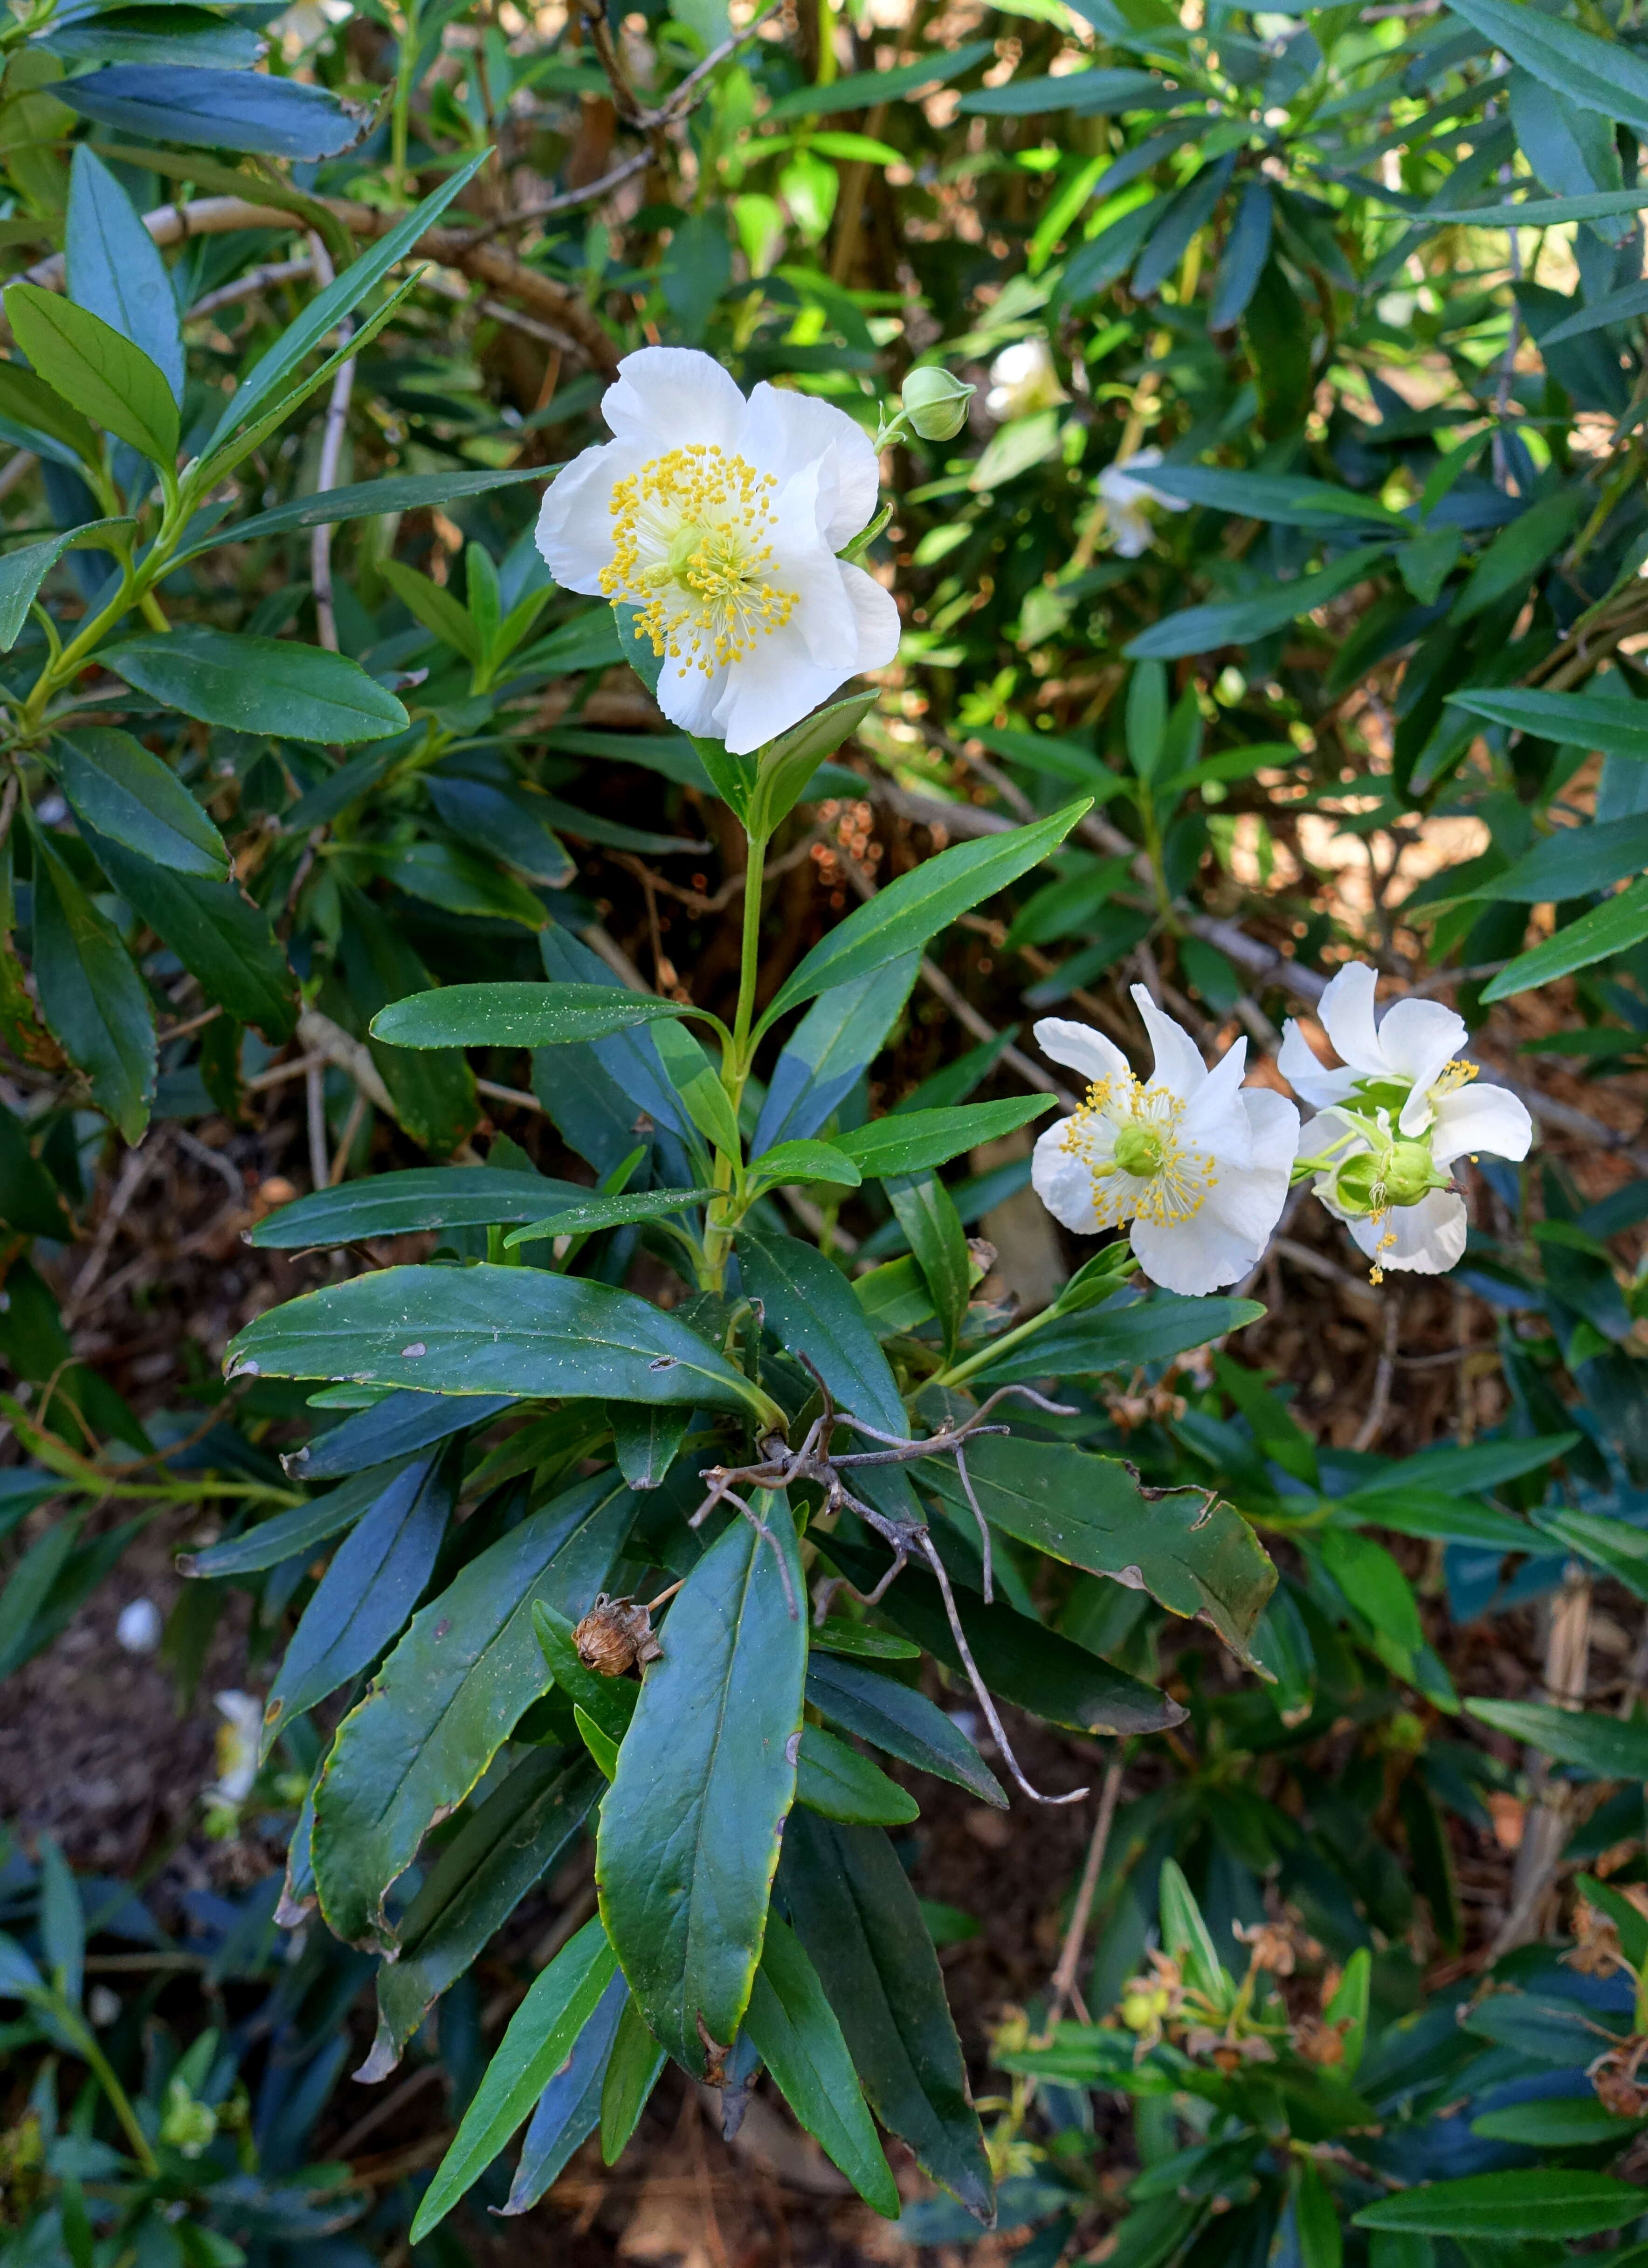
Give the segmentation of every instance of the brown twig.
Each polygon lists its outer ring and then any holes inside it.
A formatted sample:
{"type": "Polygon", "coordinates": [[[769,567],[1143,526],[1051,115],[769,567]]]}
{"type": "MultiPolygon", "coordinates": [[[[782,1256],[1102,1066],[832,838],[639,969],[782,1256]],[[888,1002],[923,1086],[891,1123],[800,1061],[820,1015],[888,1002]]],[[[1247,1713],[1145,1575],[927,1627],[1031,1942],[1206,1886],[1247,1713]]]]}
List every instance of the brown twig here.
{"type": "Polygon", "coordinates": [[[1051,1983],[1047,2029],[1049,2035],[1076,1991],[1076,1974],[1090,1921],[1098,1882],[1102,1870],[1122,1778],[1122,1763],[1118,1756],[1108,1765],[1101,1788],[1098,1812],[1070,1923],[1051,1983]]]}

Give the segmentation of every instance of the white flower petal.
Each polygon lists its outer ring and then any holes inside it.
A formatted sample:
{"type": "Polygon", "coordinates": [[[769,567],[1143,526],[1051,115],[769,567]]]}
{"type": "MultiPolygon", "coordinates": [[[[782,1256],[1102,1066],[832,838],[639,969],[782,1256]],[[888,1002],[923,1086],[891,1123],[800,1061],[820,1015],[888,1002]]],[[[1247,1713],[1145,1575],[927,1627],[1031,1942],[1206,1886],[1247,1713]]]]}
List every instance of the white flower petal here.
{"type": "Polygon", "coordinates": [[[1397,1001],[1386,1012],[1379,1026],[1379,1043],[1384,1063],[1393,1075],[1414,1081],[1417,1088],[1428,1088],[1448,1061],[1457,1057],[1468,1043],[1469,1031],[1462,1018],[1440,1002],[1409,997],[1397,1001]]]}
{"type": "Polygon", "coordinates": [[[1375,971],[1365,962],[1350,962],[1328,983],[1318,1006],[1318,1018],[1343,1064],[1360,1075],[1379,1076],[1387,1068],[1376,1027],[1374,1007],[1377,981],[1375,971]]]}
{"type": "Polygon", "coordinates": [[[677,447],[695,444],[717,445],[732,451],[746,414],[745,399],[730,374],[711,357],[696,350],[648,346],[624,357],[618,365],[619,379],[602,398],[601,413],[615,438],[643,446],[648,459],[677,447]]]}
{"type": "Polygon", "coordinates": [[[847,543],[875,514],[879,488],[879,464],[872,444],[862,427],[845,412],[818,398],[774,387],[763,381],[752,391],[738,446],[740,453],[784,483],[806,468],[820,467],[818,533],[833,553],[847,543]]]}
{"type": "MultiPolygon", "coordinates": [[[[818,533],[819,464],[814,460],[786,482],[776,502],[771,580],[796,602],[788,625],[800,635],[810,661],[820,669],[836,671],[838,681],[858,667],[859,637],[857,616],[842,578],[841,564],[818,533]]],[[[756,650],[778,632],[755,632],[756,650]]]]}
{"type": "Polygon", "coordinates": [[[722,674],[723,690],[716,706],[714,736],[724,737],[730,754],[751,753],[790,729],[830,696],[856,671],[856,660],[849,657],[835,666],[821,666],[812,659],[798,618],[760,637],[753,652],[722,674]]]}
{"type": "Polygon", "coordinates": [[[1041,1019],[1034,1026],[1034,1036],[1044,1054],[1052,1061],[1080,1073],[1086,1080],[1097,1082],[1108,1079],[1126,1080],[1131,1078],[1131,1067],[1120,1048],[1093,1027],[1069,1019],[1041,1019]]]}
{"type": "Polygon", "coordinates": [[[1177,1130],[1181,1138],[1201,1146],[1217,1147],[1221,1141],[1228,1140],[1232,1128],[1238,1130],[1238,1145],[1244,1163],[1248,1147],[1247,1120],[1239,1098],[1245,1070],[1246,1039],[1240,1038],[1213,1064],[1193,1095],[1177,1130]]]}
{"type": "Polygon", "coordinates": [[[637,471],[650,452],[628,444],[607,443],[586,449],[558,474],[543,497],[535,532],[536,546],[560,586],[590,595],[602,595],[601,575],[614,556],[610,498],[615,482],[637,471]]]}
{"type": "Polygon", "coordinates": [[[657,696],[659,707],[667,720],[688,733],[702,737],[720,737],[720,729],[717,721],[717,709],[729,696],[732,670],[725,664],[708,675],[698,666],[681,665],[667,659],[662,665],[657,696]]]}
{"type": "Polygon", "coordinates": [[[1352,1091],[1357,1074],[1348,1068],[1328,1068],[1323,1064],[1297,1021],[1290,1018],[1285,1023],[1276,1066],[1294,1091],[1306,1101],[1319,1108],[1343,1098],[1352,1091]]]}
{"type": "Polygon", "coordinates": [[[1461,1155],[1485,1154],[1519,1161],[1527,1156],[1533,1138],[1533,1123],[1526,1106],[1505,1088],[1497,1085],[1475,1083],[1447,1094],[1437,1103],[1431,1147],[1437,1163],[1445,1167],[1461,1155]]]}
{"type": "Polygon", "coordinates": [[[1142,983],[1130,987],[1131,996],[1150,1035],[1154,1058],[1154,1069],[1151,1085],[1164,1084],[1176,1095],[1187,1099],[1197,1092],[1209,1075],[1199,1051],[1186,1029],[1158,1006],[1142,983]]]}
{"type": "Polygon", "coordinates": [[[1431,1191],[1417,1205],[1392,1209],[1376,1220],[1371,1216],[1359,1216],[1347,1223],[1355,1243],[1380,1268],[1430,1274],[1445,1272],[1454,1266],[1464,1252],[1467,1240],[1467,1210],[1461,1197],[1448,1191],[1431,1191]]]}
{"type": "Polygon", "coordinates": [[[1254,1266],[1264,1245],[1216,1219],[1204,1219],[1205,1206],[1194,1220],[1181,1224],[1159,1225],[1137,1218],[1129,1230],[1132,1249],[1149,1279],[1172,1292],[1187,1296],[1203,1296],[1241,1279],[1254,1266]]]}
{"type": "Polygon", "coordinates": [[[873,577],[857,565],[838,562],[839,573],[858,626],[858,649],[856,669],[869,672],[888,666],[896,656],[902,632],[902,622],[895,600],[873,577]]]}
{"type": "Polygon", "coordinates": [[[1094,1184],[1091,1171],[1082,1159],[1064,1146],[1064,1130],[1068,1120],[1048,1128],[1038,1139],[1032,1156],[1032,1185],[1040,1199],[1055,1219],[1075,1233],[1095,1234],[1100,1227],[1094,1200],[1094,1184]]]}

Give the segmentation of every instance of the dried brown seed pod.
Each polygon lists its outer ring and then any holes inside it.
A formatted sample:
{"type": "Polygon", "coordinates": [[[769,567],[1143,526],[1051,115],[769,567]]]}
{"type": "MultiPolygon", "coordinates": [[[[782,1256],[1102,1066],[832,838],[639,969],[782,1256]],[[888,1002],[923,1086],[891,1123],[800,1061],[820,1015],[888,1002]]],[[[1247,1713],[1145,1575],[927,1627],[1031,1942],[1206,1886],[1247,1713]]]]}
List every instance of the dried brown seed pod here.
{"type": "Polygon", "coordinates": [[[583,1664],[599,1675],[611,1677],[622,1675],[662,1656],[662,1649],[651,1628],[649,1607],[628,1597],[612,1598],[602,1593],[574,1630],[574,1645],[583,1664]]]}

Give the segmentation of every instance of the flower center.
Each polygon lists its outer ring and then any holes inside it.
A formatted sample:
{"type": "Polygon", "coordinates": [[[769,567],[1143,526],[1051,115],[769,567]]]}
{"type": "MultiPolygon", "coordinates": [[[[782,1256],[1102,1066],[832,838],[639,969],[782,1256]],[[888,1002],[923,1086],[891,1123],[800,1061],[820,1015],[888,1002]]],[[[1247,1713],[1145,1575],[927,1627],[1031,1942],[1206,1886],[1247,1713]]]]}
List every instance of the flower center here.
{"type": "Polygon", "coordinates": [[[600,577],[604,593],[637,608],[636,636],[650,639],[654,653],[711,675],[721,666],[748,659],[761,637],[785,625],[798,601],[798,593],[779,589],[774,581],[775,478],[714,445],[697,444],[668,451],[614,486],[611,500],[614,557],[600,577]]]}
{"type": "Polygon", "coordinates": [[[1135,1076],[1094,1081],[1085,1101],[1065,1123],[1064,1147],[1083,1160],[1092,1174],[1098,1226],[1117,1226],[1134,1216],[1158,1226],[1178,1225],[1193,1219],[1218,1178],[1214,1156],[1196,1152],[1182,1142],[1177,1130],[1186,1105],[1162,1085],[1144,1087],[1135,1076]]]}

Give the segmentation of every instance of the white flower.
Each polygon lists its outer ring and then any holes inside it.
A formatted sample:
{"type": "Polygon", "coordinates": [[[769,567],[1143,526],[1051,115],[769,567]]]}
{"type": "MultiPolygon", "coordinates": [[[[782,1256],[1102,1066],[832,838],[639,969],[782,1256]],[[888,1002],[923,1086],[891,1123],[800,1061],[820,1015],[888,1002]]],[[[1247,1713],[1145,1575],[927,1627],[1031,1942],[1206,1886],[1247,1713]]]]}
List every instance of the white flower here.
{"type": "Polygon", "coordinates": [[[1131,1248],[1146,1276],[1175,1292],[1201,1295],[1240,1279],[1260,1258],[1285,1202],[1299,1138],[1299,1113],[1284,1098],[1269,1089],[1241,1086],[1247,1042],[1239,1040],[1210,1071],[1187,1031],[1159,1008],[1141,984],[1131,992],[1151,1039],[1156,1064],[1149,1084],[1141,1082],[1115,1044],[1089,1026],[1059,1020],[1043,1020],[1034,1028],[1047,1056],[1084,1074],[1092,1082],[1081,1108],[1039,1138],[1033,1160],[1033,1186],[1056,1219],[1079,1234],[1131,1223],[1131,1248]]]}
{"type": "Polygon", "coordinates": [[[225,1721],[218,1727],[215,1747],[218,1778],[205,1792],[208,1801],[227,1807],[238,1807],[249,1795],[258,1775],[260,1739],[263,1714],[262,1705],[255,1696],[236,1690],[224,1690],[215,1694],[215,1705],[225,1721]]]}
{"type": "Polygon", "coordinates": [[[1305,1146],[1332,1152],[1333,1164],[1317,1175],[1313,1190],[1379,1267],[1438,1274],[1453,1267],[1465,1250],[1468,1212],[1445,1170],[1462,1155],[1490,1154],[1518,1161],[1527,1154],[1534,1130],[1526,1106],[1502,1086],[1474,1085],[1478,1067],[1460,1058],[1469,1035],[1463,1019],[1438,1002],[1402,998],[1375,1020],[1376,973],[1365,963],[1350,963],[1328,983],[1320,1002],[1319,1018],[1343,1063],[1332,1070],[1322,1064],[1296,1021],[1287,1022],[1277,1066],[1301,1098],[1322,1112],[1306,1130],[1305,1146]],[[1423,1190],[1415,1202],[1399,1201],[1407,1189],[1423,1190]]]}
{"type": "Polygon", "coordinates": [[[1168,495],[1136,476],[1139,470],[1161,464],[1162,450],[1151,446],[1106,467],[1099,477],[1099,491],[1105,504],[1115,550],[1125,559],[1140,556],[1153,540],[1153,527],[1144,508],[1150,503],[1175,512],[1188,509],[1188,500],[1168,495]]]}
{"type": "Polygon", "coordinates": [[[666,717],[688,733],[724,740],[734,755],[753,751],[796,724],[853,674],[892,661],[901,630],[894,600],[868,573],[835,556],[875,514],[880,475],[873,446],[853,419],[820,400],[759,384],[748,400],[712,357],[694,350],[648,347],[625,357],[601,407],[614,439],[588,449],[560,473],[544,498],[537,527],[537,545],[559,584],[639,608],[638,630],[664,663],[658,696],[666,717]]]}
{"type": "Polygon", "coordinates": [[[1053,357],[1044,340],[1032,337],[1019,341],[1003,349],[991,364],[990,372],[991,385],[984,404],[990,415],[1000,423],[1056,406],[1069,399],[1058,379],[1053,357]]]}

